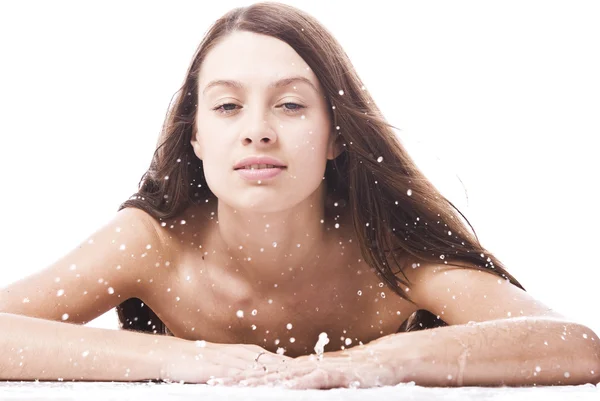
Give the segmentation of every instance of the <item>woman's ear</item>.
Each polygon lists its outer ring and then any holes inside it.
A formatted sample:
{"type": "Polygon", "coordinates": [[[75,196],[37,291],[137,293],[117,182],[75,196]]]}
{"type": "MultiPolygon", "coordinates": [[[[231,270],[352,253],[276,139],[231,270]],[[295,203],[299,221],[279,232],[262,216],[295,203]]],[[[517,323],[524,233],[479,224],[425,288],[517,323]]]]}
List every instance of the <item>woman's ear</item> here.
{"type": "Polygon", "coordinates": [[[192,139],[191,139],[190,143],[193,149],[195,154],[198,158],[200,160],[202,160],[202,154],[200,145],[197,139],[197,135],[195,131],[192,135],[192,139]]]}
{"type": "Polygon", "coordinates": [[[343,139],[340,133],[334,131],[330,136],[327,153],[327,159],[332,160],[338,157],[342,153],[343,149],[343,139]]]}

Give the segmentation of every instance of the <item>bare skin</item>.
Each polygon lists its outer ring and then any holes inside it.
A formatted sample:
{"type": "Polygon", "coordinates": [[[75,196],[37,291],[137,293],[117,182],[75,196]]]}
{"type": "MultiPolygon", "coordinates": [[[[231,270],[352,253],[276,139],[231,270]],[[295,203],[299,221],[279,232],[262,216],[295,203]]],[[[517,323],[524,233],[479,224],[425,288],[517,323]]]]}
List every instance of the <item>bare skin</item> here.
{"type": "MultiPolygon", "coordinates": [[[[418,308],[387,289],[361,257],[357,240],[350,229],[328,229],[328,238],[305,266],[281,265],[280,280],[266,280],[260,277],[251,282],[239,273],[248,271],[248,261],[237,261],[218,238],[216,206],[195,206],[165,225],[162,232],[177,259],[169,262],[169,267],[156,269],[143,280],[145,301],[157,314],[175,336],[191,340],[205,340],[210,342],[255,344],[275,353],[280,346],[286,355],[294,357],[313,353],[319,333],[326,332],[330,340],[325,351],[334,351],[371,341],[382,336],[397,332],[399,325],[418,308]],[[238,317],[238,311],[243,311],[243,318],[238,317]],[[185,219],[185,226],[179,223],[185,219]],[[346,338],[352,340],[347,345],[346,338]]],[[[341,227],[352,227],[342,223],[341,227]]],[[[347,214],[343,219],[348,222],[347,214]]]]}

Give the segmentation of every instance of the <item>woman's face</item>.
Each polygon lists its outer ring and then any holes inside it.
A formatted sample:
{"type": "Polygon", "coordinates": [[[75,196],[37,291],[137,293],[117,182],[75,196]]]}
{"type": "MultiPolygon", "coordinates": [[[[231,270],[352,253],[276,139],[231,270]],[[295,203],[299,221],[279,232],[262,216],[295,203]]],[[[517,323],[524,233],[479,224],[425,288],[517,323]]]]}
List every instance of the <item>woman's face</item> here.
{"type": "Polygon", "coordinates": [[[197,128],[191,142],[196,155],[203,161],[204,172],[209,188],[221,201],[237,209],[249,209],[259,212],[274,212],[291,208],[310,196],[322,185],[327,160],[335,157],[332,144],[334,137],[326,100],[318,79],[299,55],[286,43],[272,37],[248,32],[235,32],[225,38],[208,53],[201,67],[199,78],[197,128]],[[275,170],[277,175],[270,178],[244,178],[248,171],[241,172],[233,166],[247,156],[271,156],[283,162],[285,168],[275,170]],[[281,80],[293,77],[300,79],[273,85],[281,80]],[[221,80],[238,82],[233,84],[214,83],[221,80]]]}

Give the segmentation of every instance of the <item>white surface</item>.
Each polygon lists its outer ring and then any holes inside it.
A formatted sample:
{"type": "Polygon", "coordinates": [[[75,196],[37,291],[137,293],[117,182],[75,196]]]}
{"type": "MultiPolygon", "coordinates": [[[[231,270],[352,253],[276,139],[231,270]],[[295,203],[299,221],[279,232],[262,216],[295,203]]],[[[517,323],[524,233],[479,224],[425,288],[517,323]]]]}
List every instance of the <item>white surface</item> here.
{"type": "Polygon", "coordinates": [[[417,401],[440,400],[471,401],[471,400],[520,401],[542,400],[546,401],[561,400],[597,400],[600,396],[600,389],[593,385],[552,387],[502,388],[469,387],[457,388],[427,388],[418,386],[402,385],[368,389],[297,390],[262,387],[250,388],[214,387],[205,385],[150,383],[87,383],[83,382],[69,383],[51,383],[47,382],[31,383],[0,383],[0,400],[79,400],[84,398],[88,401],[97,400],[162,400],[200,400],[205,401],[220,400],[279,400],[283,399],[291,401],[307,400],[316,401],[342,400],[353,401],[374,400],[383,401],[390,400],[417,401]]]}
{"type": "MultiPolygon", "coordinates": [[[[532,294],[564,314],[585,323],[600,334],[597,292],[599,222],[597,187],[600,164],[596,146],[600,132],[600,60],[600,19],[599,4],[593,1],[413,2],[370,1],[366,3],[304,1],[287,1],[313,14],[339,39],[387,119],[400,130],[399,134],[425,172],[471,221],[482,243],[499,257],[532,294]]],[[[150,161],[168,104],[182,81],[190,59],[209,25],[231,7],[252,3],[247,1],[116,2],[0,2],[0,111],[2,191],[0,198],[2,251],[0,285],[5,286],[54,262],[107,221],[133,192],[150,161]]],[[[117,328],[114,309],[90,325],[117,328]]]]}

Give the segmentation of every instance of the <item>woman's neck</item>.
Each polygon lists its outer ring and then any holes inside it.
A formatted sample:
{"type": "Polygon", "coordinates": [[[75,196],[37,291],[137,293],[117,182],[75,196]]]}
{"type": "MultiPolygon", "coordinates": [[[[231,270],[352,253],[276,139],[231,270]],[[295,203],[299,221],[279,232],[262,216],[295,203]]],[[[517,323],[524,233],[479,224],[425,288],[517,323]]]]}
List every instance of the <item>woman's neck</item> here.
{"type": "Polygon", "coordinates": [[[314,194],[291,209],[270,214],[236,210],[219,202],[216,215],[218,223],[212,231],[211,243],[222,255],[226,255],[230,266],[234,266],[239,274],[245,275],[254,282],[258,279],[264,282],[281,281],[283,270],[297,269],[299,274],[309,274],[329,256],[335,243],[339,242],[340,238],[352,230],[348,223],[349,219],[344,219],[340,216],[333,216],[326,208],[326,188],[324,184],[314,194]]]}

